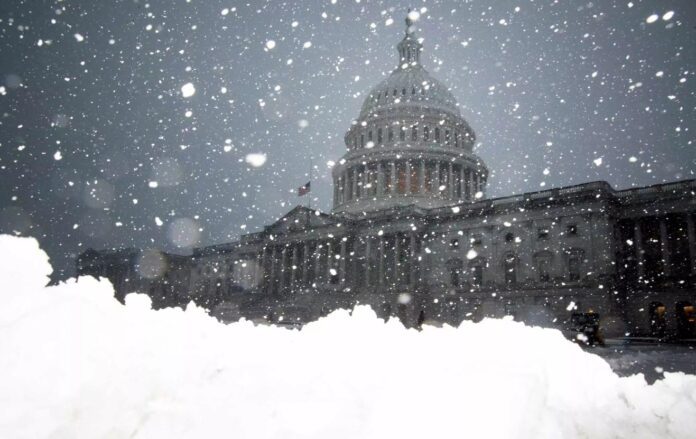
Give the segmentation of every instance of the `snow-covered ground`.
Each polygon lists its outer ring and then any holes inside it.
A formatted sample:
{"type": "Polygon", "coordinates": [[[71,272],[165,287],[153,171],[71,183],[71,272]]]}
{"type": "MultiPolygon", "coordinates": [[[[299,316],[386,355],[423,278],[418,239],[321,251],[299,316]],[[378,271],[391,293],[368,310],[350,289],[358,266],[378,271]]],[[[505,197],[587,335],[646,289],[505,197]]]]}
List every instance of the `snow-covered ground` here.
{"type": "Polygon", "coordinates": [[[662,344],[633,342],[622,343],[609,341],[606,347],[600,347],[588,348],[587,351],[598,355],[606,360],[617,374],[624,376],[640,373],[644,374],[648,382],[652,382],[664,376],[664,372],[683,372],[689,374],[696,374],[696,345],[688,345],[662,344]]]}
{"type": "Polygon", "coordinates": [[[696,438],[696,376],[670,372],[650,386],[641,375],[619,378],[605,361],[568,341],[558,331],[527,326],[511,321],[489,319],[477,324],[465,322],[458,328],[426,328],[422,331],[405,330],[395,319],[385,323],[366,308],[337,312],[298,331],[243,322],[223,326],[196,307],[151,311],[146,296],[128,296],[126,307],[115,302],[109,282],[85,278],[54,287],[44,288],[51,267],[34,239],[0,236],[0,438],[157,438],[161,437],[310,438],[471,437],[504,438],[696,438]]]}

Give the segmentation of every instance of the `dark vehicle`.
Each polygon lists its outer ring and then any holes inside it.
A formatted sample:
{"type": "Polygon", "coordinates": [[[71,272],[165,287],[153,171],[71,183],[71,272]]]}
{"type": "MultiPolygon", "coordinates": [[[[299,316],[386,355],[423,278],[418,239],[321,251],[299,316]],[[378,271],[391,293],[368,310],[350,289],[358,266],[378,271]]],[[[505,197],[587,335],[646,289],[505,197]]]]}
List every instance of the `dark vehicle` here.
{"type": "Polygon", "coordinates": [[[571,317],[571,330],[577,333],[575,340],[582,341],[588,345],[593,346],[598,344],[602,345],[603,341],[599,329],[599,314],[592,312],[586,313],[573,313],[571,317]]]}

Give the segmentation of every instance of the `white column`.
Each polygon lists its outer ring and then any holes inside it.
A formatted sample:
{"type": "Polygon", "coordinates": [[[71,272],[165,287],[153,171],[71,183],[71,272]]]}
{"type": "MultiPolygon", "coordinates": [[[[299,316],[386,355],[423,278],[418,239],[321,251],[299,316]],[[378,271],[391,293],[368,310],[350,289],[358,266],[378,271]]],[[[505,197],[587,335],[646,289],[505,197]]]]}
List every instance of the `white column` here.
{"type": "Polygon", "coordinates": [[[454,186],[453,169],[453,165],[451,161],[448,161],[448,175],[447,188],[448,198],[453,199],[454,197],[454,186]]]}
{"type": "Polygon", "coordinates": [[[396,164],[395,160],[390,162],[391,172],[390,178],[391,182],[391,194],[397,194],[398,192],[396,189],[396,164]]]}
{"type": "Polygon", "coordinates": [[[348,181],[349,183],[348,174],[348,170],[347,170],[343,172],[344,178],[344,184],[343,188],[344,194],[344,198],[343,196],[344,203],[348,201],[349,199],[348,195],[349,193],[349,188],[348,181]]]}
{"type": "Polygon", "coordinates": [[[441,194],[439,189],[440,185],[440,163],[439,161],[435,161],[435,172],[433,177],[434,181],[432,185],[433,187],[433,192],[437,195],[439,196],[441,194]]]}
{"type": "Polygon", "coordinates": [[[277,255],[277,250],[276,245],[272,246],[271,257],[271,270],[269,278],[270,289],[272,292],[275,288],[276,280],[276,271],[277,265],[276,261],[277,255]]]}
{"type": "Polygon", "coordinates": [[[262,281],[263,272],[262,268],[263,260],[263,247],[261,252],[255,254],[256,265],[255,266],[254,287],[261,285],[262,281]]]}
{"type": "Polygon", "coordinates": [[[419,163],[419,193],[424,195],[425,191],[425,160],[420,160],[419,163]]]}
{"type": "Polygon", "coordinates": [[[339,276],[340,284],[343,285],[345,284],[346,272],[346,241],[342,238],[340,242],[340,249],[339,272],[339,276]]]}
{"type": "Polygon", "coordinates": [[[260,289],[264,289],[266,286],[266,281],[268,274],[268,270],[266,265],[267,255],[267,247],[264,245],[262,248],[260,260],[260,272],[259,285],[260,289]]]}
{"type": "Polygon", "coordinates": [[[465,174],[464,167],[462,164],[460,167],[460,189],[459,187],[460,193],[460,200],[464,200],[466,198],[465,193],[465,174]]]}
{"type": "Polygon", "coordinates": [[[405,163],[405,168],[406,176],[405,183],[406,181],[405,195],[409,195],[410,194],[411,174],[411,164],[410,160],[406,160],[405,163]]]}
{"type": "Polygon", "coordinates": [[[468,168],[465,172],[465,197],[466,201],[471,201],[472,197],[471,184],[471,172],[468,168]]]}
{"type": "Polygon", "coordinates": [[[305,240],[303,247],[303,259],[302,282],[305,286],[308,282],[308,272],[310,264],[309,263],[309,243],[305,240]]]}
{"type": "Polygon", "coordinates": [[[640,219],[636,217],[634,225],[634,246],[636,254],[638,277],[640,279],[642,279],[644,275],[643,253],[642,238],[642,233],[640,223],[640,219]]]}
{"type": "Polygon", "coordinates": [[[384,237],[380,235],[379,240],[379,247],[378,251],[379,255],[378,268],[378,277],[379,275],[378,283],[383,286],[384,282],[384,274],[385,276],[384,269],[384,237]]]}
{"type": "Polygon", "coordinates": [[[352,184],[352,189],[353,199],[357,199],[357,190],[358,170],[357,166],[356,166],[351,169],[353,175],[352,184]]]}
{"type": "Polygon", "coordinates": [[[365,279],[364,279],[366,288],[370,286],[370,279],[371,265],[370,261],[371,251],[371,237],[366,235],[365,256],[365,279]]]}
{"type": "Polygon", "coordinates": [[[401,246],[399,237],[399,233],[394,233],[395,239],[394,251],[395,249],[394,258],[394,284],[399,286],[400,282],[400,256],[401,246]]]}
{"type": "Polygon", "coordinates": [[[297,267],[299,262],[297,253],[300,245],[296,245],[296,244],[292,246],[292,266],[290,267],[292,271],[291,272],[291,285],[293,289],[296,284],[297,280],[297,267]]]}
{"type": "Polygon", "coordinates": [[[687,213],[686,217],[687,221],[687,227],[689,248],[691,273],[696,275],[696,228],[694,222],[694,215],[687,213]]]}
{"type": "Polygon", "coordinates": [[[416,242],[415,233],[410,233],[409,250],[409,257],[410,261],[409,272],[409,284],[413,287],[416,283],[417,268],[416,252],[415,254],[416,248],[416,242]]]}
{"type": "Polygon", "coordinates": [[[670,266],[670,258],[668,242],[668,236],[666,218],[660,218],[659,223],[661,253],[663,271],[663,275],[666,277],[670,276],[671,267],[670,266]]]}
{"type": "Polygon", "coordinates": [[[330,269],[331,271],[332,265],[332,249],[331,242],[327,240],[327,266],[326,277],[326,281],[327,285],[330,281],[331,277],[330,269]]]}
{"type": "Polygon", "coordinates": [[[320,246],[321,242],[317,240],[315,245],[315,249],[314,254],[313,256],[315,260],[314,266],[315,276],[314,274],[315,283],[318,284],[320,283],[320,270],[321,254],[321,250],[320,246]]]}
{"type": "Polygon", "coordinates": [[[285,286],[285,270],[287,270],[287,246],[285,246],[282,251],[281,254],[281,262],[280,283],[280,290],[283,291],[285,286]]]}
{"type": "Polygon", "coordinates": [[[379,196],[383,195],[384,191],[384,177],[383,172],[382,163],[380,160],[377,164],[377,195],[379,196]]]}

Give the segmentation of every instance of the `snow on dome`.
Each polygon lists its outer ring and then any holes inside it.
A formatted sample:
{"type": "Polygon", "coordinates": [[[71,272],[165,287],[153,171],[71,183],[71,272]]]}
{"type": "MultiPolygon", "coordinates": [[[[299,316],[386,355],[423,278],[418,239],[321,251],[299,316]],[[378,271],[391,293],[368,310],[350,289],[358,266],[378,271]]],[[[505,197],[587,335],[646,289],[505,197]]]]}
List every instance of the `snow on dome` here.
{"type": "Polygon", "coordinates": [[[388,108],[414,106],[429,108],[450,112],[456,115],[460,114],[456,100],[450,91],[440,82],[434,78],[418,63],[404,68],[398,66],[390,76],[371,90],[364,102],[361,109],[360,117],[363,118],[380,110],[388,108]]]}
{"type": "Polygon", "coordinates": [[[508,320],[487,319],[479,323],[464,322],[459,328],[425,326],[423,331],[407,330],[395,319],[383,322],[367,307],[358,307],[352,312],[338,311],[298,331],[244,322],[224,326],[195,306],[152,311],[147,295],[127,295],[125,307],[116,301],[109,281],[86,278],[46,288],[49,261],[34,239],[0,236],[0,401],[0,430],[2,437],[23,438],[52,437],[168,438],[237,437],[272,438],[283,437],[378,438],[452,437],[460,432],[468,437],[514,438],[694,438],[693,416],[696,411],[696,376],[673,372],[649,386],[641,375],[620,379],[600,357],[585,352],[555,330],[532,327],[508,320]]]}
{"type": "Polygon", "coordinates": [[[388,108],[416,106],[420,108],[430,108],[443,111],[447,111],[458,116],[459,112],[456,100],[452,94],[443,84],[431,76],[420,63],[420,55],[422,51],[422,45],[416,36],[411,14],[419,14],[411,10],[406,20],[406,31],[404,37],[397,46],[399,57],[398,66],[389,76],[370,91],[361,108],[360,117],[364,118],[380,110],[388,108]]]}

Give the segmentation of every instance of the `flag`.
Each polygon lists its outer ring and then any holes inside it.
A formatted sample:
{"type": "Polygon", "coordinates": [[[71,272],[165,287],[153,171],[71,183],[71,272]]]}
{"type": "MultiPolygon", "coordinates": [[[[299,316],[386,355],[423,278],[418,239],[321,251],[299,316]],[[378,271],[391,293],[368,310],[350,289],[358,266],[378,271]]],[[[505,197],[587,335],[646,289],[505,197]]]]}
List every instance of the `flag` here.
{"type": "Polygon", "coordinates": [[[298,188],[297,191],[298,196],[303,196],[310,192],[311,190],[311,182],[312,181],[308,182],[304,185],[298,188]]]}

